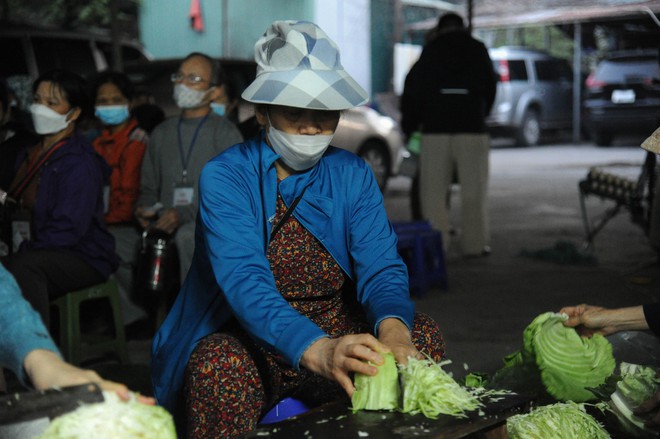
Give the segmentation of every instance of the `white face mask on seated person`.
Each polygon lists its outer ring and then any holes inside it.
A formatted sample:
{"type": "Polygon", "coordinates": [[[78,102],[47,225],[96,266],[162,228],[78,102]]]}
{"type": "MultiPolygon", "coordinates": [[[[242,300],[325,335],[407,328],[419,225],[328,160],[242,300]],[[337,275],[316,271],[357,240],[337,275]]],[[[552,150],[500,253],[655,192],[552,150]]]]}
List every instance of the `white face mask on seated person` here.
{"type": "Polygon", "coordinates": [[[271,122],[269,113],[267,112],[269,126],[267,134],[271,145],[273,149],[281,158],[284,163],[295,171],[303,171],[311,168],[319,161],[329,146],[335,133],[329,134],[291,134],[275,128],[271,122]]]}
{"type": "Polygon", "coordinates": [[[30,105],[30,110],[35,130],[38,134],[43,135],[57,133],[65,129],[70,124],[71,120],[67,120],[67,116],[71,113],[61,114],[45,105],[34,103],[30,105]]]}

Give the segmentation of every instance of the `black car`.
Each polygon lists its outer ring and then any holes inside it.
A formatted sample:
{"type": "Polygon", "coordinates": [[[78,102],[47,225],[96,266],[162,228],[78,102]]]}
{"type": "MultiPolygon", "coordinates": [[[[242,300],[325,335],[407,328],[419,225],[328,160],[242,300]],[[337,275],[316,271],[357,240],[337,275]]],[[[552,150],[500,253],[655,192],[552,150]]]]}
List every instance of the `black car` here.
{"type": "Polygon", "coordinates": [[[583,105],[585,121],[588,131],[595,143],[600,146],[608,146],[616,136],[629,135],[649,135],[660,125],[660,67],[657,49],[648,51],[630,51],[614,53],[600,62],[595,70],[586,80],[585,96],[583,105]]]}

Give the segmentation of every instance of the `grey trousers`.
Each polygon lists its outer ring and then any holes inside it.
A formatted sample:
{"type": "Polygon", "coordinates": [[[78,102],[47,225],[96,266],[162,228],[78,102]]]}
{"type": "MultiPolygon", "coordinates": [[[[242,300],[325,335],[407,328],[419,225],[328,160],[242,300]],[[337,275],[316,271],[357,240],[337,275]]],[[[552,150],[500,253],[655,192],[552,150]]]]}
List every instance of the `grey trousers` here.
{"type": "Polygon", "coordinates": [[[442,232],[445,251],[449,246],[451,229],[448,198],[455,170],[460,186],[461,212],[461,246],[463,255],[479,255],[489,243],[490,239],[487,205],[487,192],[489,176],[489,164],[490,138],[488,134],[426,134],[422,134],[420,161],[420,194],[423,217],[430,221],[431,225],[442,232]]]}

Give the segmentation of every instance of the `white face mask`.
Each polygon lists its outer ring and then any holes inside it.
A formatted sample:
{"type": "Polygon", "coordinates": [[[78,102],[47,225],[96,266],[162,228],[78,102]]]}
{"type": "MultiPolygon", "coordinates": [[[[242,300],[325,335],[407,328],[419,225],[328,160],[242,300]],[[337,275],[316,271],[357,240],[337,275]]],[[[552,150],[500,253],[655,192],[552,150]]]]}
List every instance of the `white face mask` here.
{"type": "Polygon", "coordinates": [[[182,109],[188,109],[197,108],[203,106],[203,100],[208,90],[197,90],[189,87],[182,83],[174,84],[173,97],[178,107],[182,109]]]}
{"type": "Polygon", "coordinates": [[[326,135],[308,135],[290,134],[274,128],[269,118],[270,127],[268,131],[268,137],[275,152],[279,155],[286,165],[297,171],[302,171],[313,167],[321,158],[329,146],[334,134],[326,135]]]}
{"type": "Polygon", "coordinates": [[[37,133],[41,135],[57,133],[67,128],[71,121],[67,119],[68,114],[61,114],[42,104],[36,104],[34,103],[30,105],[30,110],[34,126],[37,133]]]}

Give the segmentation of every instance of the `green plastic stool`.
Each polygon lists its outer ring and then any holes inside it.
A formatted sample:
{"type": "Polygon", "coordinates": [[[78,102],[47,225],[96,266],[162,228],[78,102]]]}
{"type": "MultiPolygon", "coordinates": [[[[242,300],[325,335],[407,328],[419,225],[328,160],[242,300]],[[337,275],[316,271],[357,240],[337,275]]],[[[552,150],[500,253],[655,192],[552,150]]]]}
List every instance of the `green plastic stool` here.
{"type": "Polygon", "coordinates": [[[58,307],[60,320],[60,348],[65,358],[72,364],[79,366],[83,360],[93,357],[97,357],[109,353],[114,353],[122,363],[128,363],[128,354],[125,333],[120,309],[118,288],[115,280],[111,279],[105,283],[69,293],[53,301],[52,304],[58,307]],[[82,334],[80,322],[80,308],[82,303],[89,300],[98,300],[107,299],[111,305],[113,316],[114,336],[91,334],[86,335],[82,334]]]}

